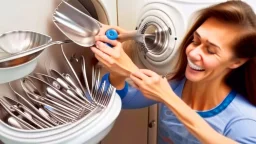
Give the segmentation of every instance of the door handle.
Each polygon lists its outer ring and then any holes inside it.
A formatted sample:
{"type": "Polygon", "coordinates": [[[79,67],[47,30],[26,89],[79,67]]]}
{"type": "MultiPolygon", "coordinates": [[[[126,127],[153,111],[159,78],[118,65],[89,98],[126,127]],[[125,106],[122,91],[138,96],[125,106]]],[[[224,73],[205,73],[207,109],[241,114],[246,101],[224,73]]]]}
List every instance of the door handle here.
{"type": "Polygon", "coordinates": [[[153,128],[154,127],[156,123],[155,120],[152,120],[148,125],[149,128],[153,128]]]}

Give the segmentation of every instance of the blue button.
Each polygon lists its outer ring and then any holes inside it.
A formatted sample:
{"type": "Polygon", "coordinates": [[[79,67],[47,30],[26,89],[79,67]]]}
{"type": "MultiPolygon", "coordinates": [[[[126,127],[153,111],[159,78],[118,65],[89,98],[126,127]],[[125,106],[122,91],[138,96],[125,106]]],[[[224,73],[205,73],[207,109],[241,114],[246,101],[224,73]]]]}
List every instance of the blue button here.
{"type": "Polygon", "coordinates": [[[116,30],[112,29],[110,29],[106,31],[106,36],[111,40],[116,40],[118,38],[118,34],[116,30]]]}

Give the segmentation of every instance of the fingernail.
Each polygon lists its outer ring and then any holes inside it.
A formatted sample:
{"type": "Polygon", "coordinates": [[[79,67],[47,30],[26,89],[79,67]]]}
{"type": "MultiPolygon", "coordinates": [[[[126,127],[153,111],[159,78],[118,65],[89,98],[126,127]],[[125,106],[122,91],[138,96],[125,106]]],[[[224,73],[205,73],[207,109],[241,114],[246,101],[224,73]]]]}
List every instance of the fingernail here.
{"type": "Polygon", "coordinates": [[[96,43],[96,47],[99,48],[101,42],[97,41],[96,43]]]}

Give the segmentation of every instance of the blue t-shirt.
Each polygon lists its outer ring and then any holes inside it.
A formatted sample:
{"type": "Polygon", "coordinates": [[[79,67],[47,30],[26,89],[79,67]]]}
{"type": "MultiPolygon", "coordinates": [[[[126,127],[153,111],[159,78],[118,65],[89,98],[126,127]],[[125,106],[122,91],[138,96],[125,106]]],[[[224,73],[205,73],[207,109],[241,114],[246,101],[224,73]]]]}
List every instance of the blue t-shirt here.
{"type": "MultiPolygon", "coordinates": [[[[245,99],[239,94],[232,90],[226,97],[221,104],[210,110],[206,111],[196,111],[212,128],[223,135],[243,144],[256,144],[256,107],[252,105],[245,99]]],[[[168,107],[163,104],[160,104],[159,114],[158,133],[158,144],[167,144],[171,143],[178,144],[198,144],[200,143],[186,128],[176,117],[168,107]]],[[[142,93],[138,90],[126,83],[125,87],[121,90],[116,90],[122,99],[122,107],[124,108],[133,109],[146,107],[157,103],[144,97],[142,93]]],[[[177,96],[181,97],[182,92],[186,79],[181,80],[183,81],[175,82],[171,82],[170,85],[177,96]]],[[[109,84],[108,74],[103,76],[102,81],[105,81],[109,84]]]]}

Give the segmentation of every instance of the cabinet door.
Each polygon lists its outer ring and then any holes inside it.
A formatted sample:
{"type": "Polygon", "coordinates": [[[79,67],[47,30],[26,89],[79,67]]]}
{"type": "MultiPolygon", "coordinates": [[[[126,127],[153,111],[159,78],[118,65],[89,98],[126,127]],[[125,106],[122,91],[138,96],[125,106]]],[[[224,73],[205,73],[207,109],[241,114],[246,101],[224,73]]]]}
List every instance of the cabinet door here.
{"type": "Polygon", "coordinates": [[[157,144],[157,128],[158,124],[157,126],[158,120],[158,105],[156,104],[150,107],[149,108],[148,124],[148,144],[157,144]]]}
{"type": "Polygon", "coordinates": [[[122,110],[118,118],[117,119],[115,124],[113,128],[110,132],[104,139],[101,143],[102,144],[147,144],[147,138],[148,118],[148,108],[142,108],[144,109],[132,110],[122,110]]]}

